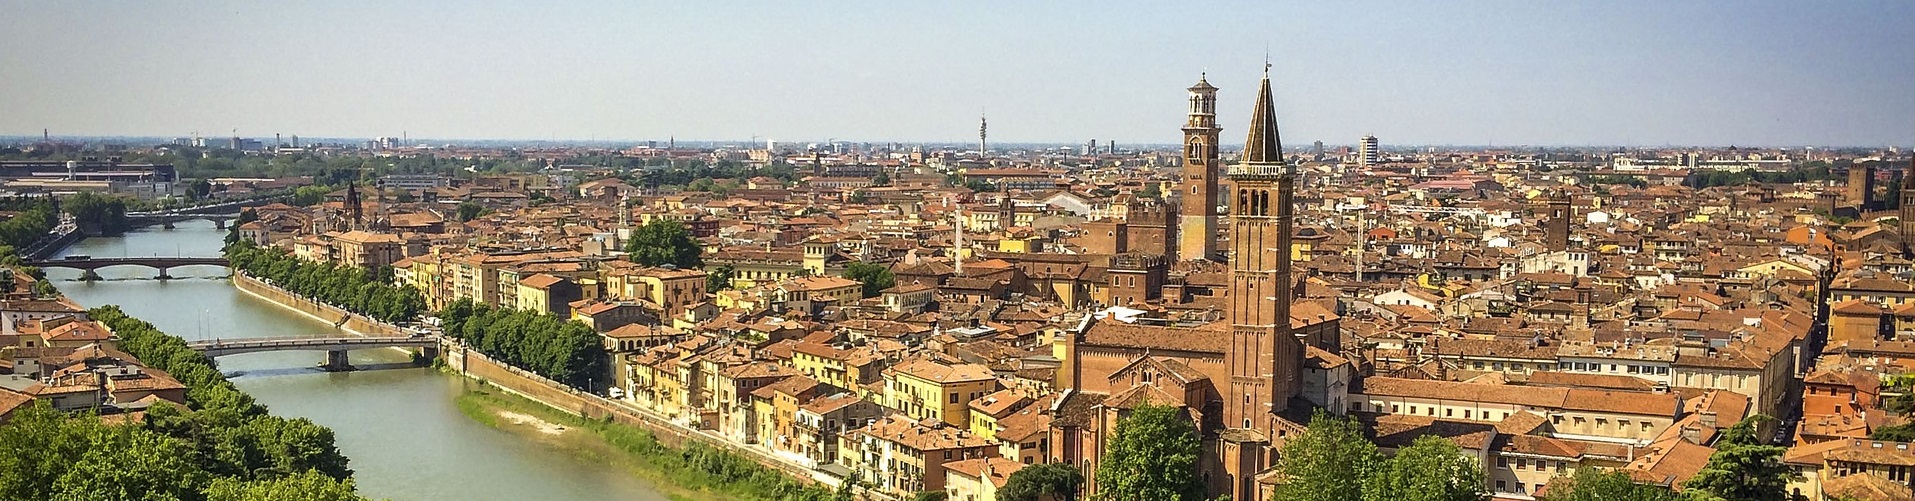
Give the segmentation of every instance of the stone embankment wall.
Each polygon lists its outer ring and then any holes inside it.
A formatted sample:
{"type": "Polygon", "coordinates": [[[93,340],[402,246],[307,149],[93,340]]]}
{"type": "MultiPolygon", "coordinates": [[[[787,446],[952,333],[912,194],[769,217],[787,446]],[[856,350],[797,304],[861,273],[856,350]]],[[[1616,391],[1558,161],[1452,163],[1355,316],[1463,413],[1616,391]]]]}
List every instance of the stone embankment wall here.
{"type": "Polygon", "coordinates": [[[241,291],[333,324],[343,329],[359,335],[376,337],[393,336],[407,336],[411,334],[396,326],[378,321],[364,315],[355,314],[338,307],[313,299],[300,296],[289,291],[248,276],[235,270],[232,279],[235,286],[241,291]]]}

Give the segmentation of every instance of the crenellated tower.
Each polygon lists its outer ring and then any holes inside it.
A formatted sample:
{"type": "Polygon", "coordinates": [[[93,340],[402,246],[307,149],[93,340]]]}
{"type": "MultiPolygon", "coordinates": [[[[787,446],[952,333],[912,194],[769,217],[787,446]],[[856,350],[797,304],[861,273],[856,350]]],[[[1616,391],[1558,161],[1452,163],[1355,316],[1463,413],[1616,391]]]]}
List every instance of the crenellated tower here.
{"type": "Polygon", "coordinates": [[[1175,260],[1217,259],[1217,230],[1219,135],[1222,129],[1217,125],[1215,114],[1217,88],[1209,84],[1201,74],[1199,82],[1189,88],[1189,109],[1187,121],[1184,128],[1182,180],[1179,186],[1180,210],[1175,260]]]}

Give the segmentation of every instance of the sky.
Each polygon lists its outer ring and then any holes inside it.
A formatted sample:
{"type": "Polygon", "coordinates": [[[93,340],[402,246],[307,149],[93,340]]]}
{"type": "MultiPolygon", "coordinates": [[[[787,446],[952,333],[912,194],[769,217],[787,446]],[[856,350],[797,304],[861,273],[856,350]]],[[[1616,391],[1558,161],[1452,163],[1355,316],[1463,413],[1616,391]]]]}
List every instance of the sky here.
{"type": "Polygon", "coordinates": [[[1220,89],[1218,109],[1226,144],[1240,144],[1267,54],[1284,143],[1345,145],[1373,133],[1386,145],[1915,146],[1915,2],[1649,1],[1257,2],[1139,1],[526,2],[448,1],[225,2],[0,0],[0,135],[82,135],[271,137],[275,132],[312,137],[399,136],[448,139],[697,140],[975,142],[979,115],[988,116],[992,143],[1116,141],[1121,144],[1178,143],[1188,88],[1203,73],[1220,89]]]}

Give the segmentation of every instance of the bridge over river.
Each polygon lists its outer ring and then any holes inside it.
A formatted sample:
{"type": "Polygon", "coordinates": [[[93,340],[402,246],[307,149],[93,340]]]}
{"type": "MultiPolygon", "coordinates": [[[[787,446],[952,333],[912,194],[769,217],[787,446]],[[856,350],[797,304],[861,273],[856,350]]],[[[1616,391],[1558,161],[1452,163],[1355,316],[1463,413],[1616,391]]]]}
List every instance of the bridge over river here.
{"type": "Polygon", "coordinates": [[[433,336],[385,337],[307,337],[216,339],[187,342],[188,347],[212,357],[250,353],[280,351],[327,351],[327,361],[322,367],[331,371],[353,370],[348,361],[347,353],[352,350],[378,348],[420,348],[428,359],[434,357],[439,345],[439,339],[433,336]]]}
{"type": "Polygon", "coordinates": [[[158,279],[171,279],[168,270],[176,267],[201,265],[227,267],[230,261],[223,257],[103,257],[99,258],[75,255],[60,259],[49,259],[25,261],[25,265],[43,268],[63,268],[83,270],[82,280],[97,280],[101,278],[95,271],[99,269],[115,266],[137,266],[158,269],[158,279]]]}

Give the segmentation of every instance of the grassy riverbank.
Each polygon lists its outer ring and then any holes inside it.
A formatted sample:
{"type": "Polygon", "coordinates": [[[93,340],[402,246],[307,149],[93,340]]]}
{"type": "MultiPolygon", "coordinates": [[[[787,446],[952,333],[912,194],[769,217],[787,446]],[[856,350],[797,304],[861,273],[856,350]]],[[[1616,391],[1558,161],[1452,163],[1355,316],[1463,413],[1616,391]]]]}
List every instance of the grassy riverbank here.
{"type": "Polygon", "coordinates": [[[487,426],[524,435],[591,460],[613,464],[650,481],[657,490],[678,501],[763,500],[800,500],[823,501],[849,498],[819,487],[805,485],[778,472],[731,453],[700,444],[677,448],[659,443],[651,433],[638,428],[580,418],[477,382],[467,381],[464,392],[456,399],[457,408],[468,417],[487,426]]]}

